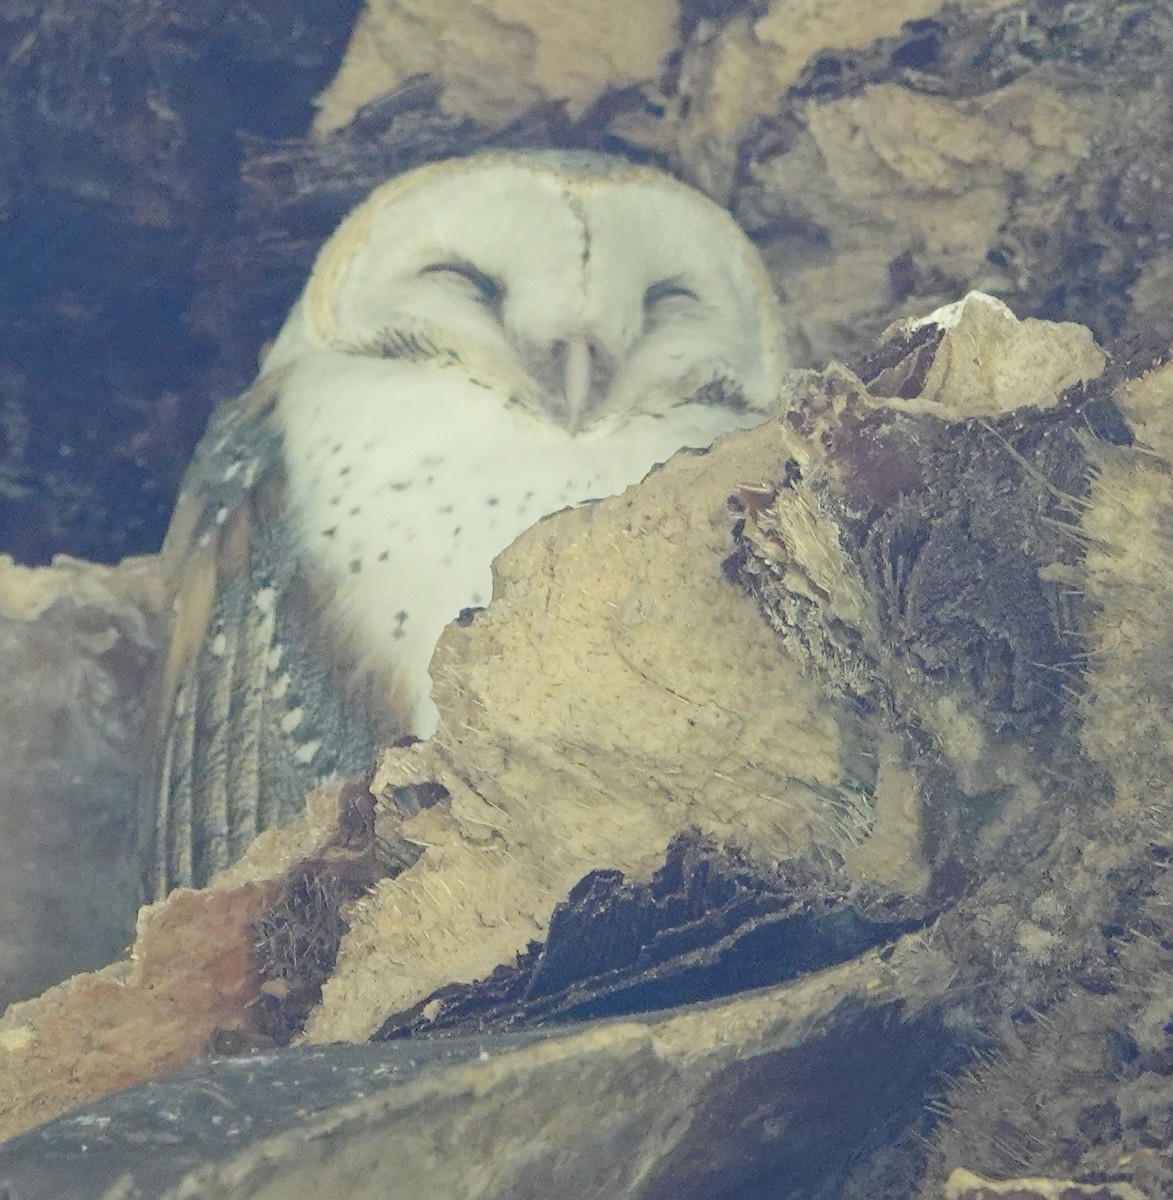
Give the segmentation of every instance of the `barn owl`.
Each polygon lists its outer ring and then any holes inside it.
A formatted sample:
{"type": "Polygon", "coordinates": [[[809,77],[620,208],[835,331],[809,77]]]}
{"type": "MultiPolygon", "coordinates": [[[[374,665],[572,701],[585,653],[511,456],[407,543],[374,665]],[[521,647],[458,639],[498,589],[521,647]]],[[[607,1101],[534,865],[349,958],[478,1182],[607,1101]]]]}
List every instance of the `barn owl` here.
{"type": "Polygon", "coordinates": [[[258,831],[293,818],[311,787],[364,766],[380,743],[434,732],[438,716],[430,698],[429,660],[441,630],[464,609],[489,603],[492,559],[529,525],[558,509],[619,492],[683,447],[705,448],[722,432],[760,422],[775,408],[784,356],[781,323],[769,276],[752,245],[725,210],[667,174],[602,155],[534,152],[487,154],[428,165],[388,181],[349,215],[321,250],[305,289],[263,361],[254,386],[215,412],[189,469],[164,546],[163,561],[176,596],[142,812],[145,890],[149,899],[180,885],[198,886],[240,855],[258,831]]]}

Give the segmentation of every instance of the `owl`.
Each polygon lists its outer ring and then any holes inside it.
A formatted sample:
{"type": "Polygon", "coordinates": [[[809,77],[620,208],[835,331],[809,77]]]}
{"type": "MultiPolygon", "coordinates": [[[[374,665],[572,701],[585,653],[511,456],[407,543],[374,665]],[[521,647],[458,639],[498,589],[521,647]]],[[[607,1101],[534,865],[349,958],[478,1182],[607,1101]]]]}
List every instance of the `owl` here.
{"type": "Polygon", "coordinates": [[[604,155],[513,151],[434,163],[391,179],[350,214],[322,248],[305,289],[264,358],[255,384],[215,413],[190,466],[164,546],[163,563],[175,600],[142,801],[144,884],[148,899],[179,885],[198,886],[239,856],[258,832],[297,815],[307,790],[366,766],[378,745],[437,728],[427,668],[439,633],[463,610],[490,602],[492,559],[529,525],[556,510],[620,492],[683,447],[704,448],[725,431],[758,423],[775,410],[785,353],[779,312],[769,276],[751,243],[724,209],[666,174],[604,155]]]}

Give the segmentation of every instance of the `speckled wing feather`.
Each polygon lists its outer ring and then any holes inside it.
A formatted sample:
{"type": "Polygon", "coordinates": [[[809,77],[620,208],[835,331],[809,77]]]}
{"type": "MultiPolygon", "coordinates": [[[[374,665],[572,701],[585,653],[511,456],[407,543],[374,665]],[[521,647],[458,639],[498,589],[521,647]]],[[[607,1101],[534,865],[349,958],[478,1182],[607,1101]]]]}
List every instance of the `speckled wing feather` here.
{"type": "Polygon", "coordinates": [[[140,825],[145,898],[158,898],[175,886],[203,886],[213,873],[237,859],[260,830],[286,822],[300,811],[306,792],[330,777],[356,772],[370,759],[378,739],[373,723],[359,706],[346,704],[335,674],[333,650],[317,620],[312,584],[289,536],[284,499],[285,479],[280,430],[273,416],[282,377],[278,372],[217,411],[188,472],[164,548],[164,565],[175,596],[170,643],[157,700],[158,721],[143,790],[140,825]]]}

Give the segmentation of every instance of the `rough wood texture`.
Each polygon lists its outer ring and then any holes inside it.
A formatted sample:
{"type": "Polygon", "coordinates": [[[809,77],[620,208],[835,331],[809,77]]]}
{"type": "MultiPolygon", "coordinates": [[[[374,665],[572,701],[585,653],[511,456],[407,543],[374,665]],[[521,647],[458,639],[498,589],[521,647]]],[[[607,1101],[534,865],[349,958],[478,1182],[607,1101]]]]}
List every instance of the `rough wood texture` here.
{"type": "Polygon", "coordinates": [[[177,890],[166,904],[141,909],[132,959],[90,974],[79,974],[34,1000],[10,1005],[0,1020],[0,1136],[7,1136],[52,1118],[95,1097],[175,1070],[209,1050],[219,1029],[247,1026],[263,982],[253,966],[254,928],[266,910],[278,905],[284,874],[299,861],[312,858],[333,838],[338,799],[332,795],[312,797],[304,820],[275,847],[259,838],[242,877],[234,868],[203,892],[177,890]]]}
{"type": "MultiPolygon", "coordinates": [[[[979,295],[925,323],[895,328],[856,374],[840,368],[793,378],[795,406],[785,421],[672,462],[625,496],[543,521],[500,560],[495,604],[444,636],[438,694],[445,720],[437,742],[389,751],[372,783],[318,798],[305,820],[265,837],[205,898],[185,893],[147,912],[132,974],[85,979],[12,1011],[0,1025],[10,1130],[212,1048],[270,1047],[304,1028],[308,1040],[408,1038],[403,1054],[440,1029],[481,1039],[469,1053],[384,1087],[366,1074],[361,1096],[256,1125],[247,1149],[214,1148],[193,1124],[181,1167],[213,1195],[301,1195],[351,1172],[374,1188],[387,1153],[443,1190],[476,1176],[485,1196],[525,1195],[530,1177],[580,1179],[581,1194],[661,1197],[734,1189],[748,1196],[935,1196],[958,1165],[991,1177],[1114,1178],[1156,1195],[1170,1174],[1150,1145],[1165,1109],[1168,775],[1166,491],[1173,468],[1173,367],[1104,362],[1079,330],[1016,319],[979,295]],[[997,375],[1035,341],[1040,372],[1026,407],[1002,411],[997,375]],[[537,1049],[514,1047],[499,1031],[603,1014],[623,1021],[567,1028],[537,1049]],[[524,1152],[499,1172],[502,1112],[506,1094],[524,1152]],[[617,1089],[630,1098],[618,1127],[591,1105],[617,1089]],[[443,1169],[416,1135],[424,1127],[445,1145],[443,1169]],[[691,1006],[754,983],[768,992],[691,1006]],[[948,1081],[978,1047],[986,1064],[948,1081]],[[156,1051],[128,1064],[124,1040],[156,1051]]],[[[90,1127],[65,1120],[0,1152],[17,1195],[40,1196],[36,1165],[90,1127]]],[[[90,1114],[119,1113],[103,1153],[134,1176],[152,1170],[121,1131],[151,1125],[150,1090],[90,1114]]],[[[187,1079],[252,1112],[231,1066],[206,1065],[187,1079]]],[[[290,1051],[264,1060],[276,1088],[300,1087],[317,1060],[290,1051]]],[[[372,1046],[361,1070],[404,1061],[372,1046]]]]}
{"type": "Polygon", "coordinates": [[[357,1200],[385,1197],[639,1196],[654,1200],[697,1200],[715,1194],[761,1197],[809,1194],[863,1145],[876,1145],[887,1131],[889,1098],[903,1089],[919,1090],[951,1037],[940,1026],[939,999],[949,965],[916,940],[780,989],[757,993],[705,1010],[585,1026],[541,1038],[465,1039],[388,1047],[339,1047],[218,1064],[115,1098],[78,1120],[68,1119],[0,1147],[0,1176],[19,1200],[112,1197],[129,1186],[144,1195],[305,1200],[340,1189],[357,1200]],[[882,1069],[861,1075],[867,1059],[882,1069]]]}
{"type": "MultiPolygon", "coordinates": [[[[354,1107],[326,1098],[313,1123],[293,1112],[247,1147],[177,1163],[167,1187],[197,1168],[204,1195],[296,1195],[383,1185],[382,1163],[447,1195],[471,1181],[497,1197],[566,1187],[609,1196],[958,1196],[1057,1192],[1100,1183],[1122,1198],[1169,1191],[1170,966],[1169,623],[1173,370],[1171,3],[806,4],[686,1],[616,47],[605,21],[550,24],[547,8],[495,0],[467,11],[441,56],[424,21],[411,54],[383,76],[362,65],[362,49],[399,43],[411,4],[366,8],[315,130],[307,101],[341,59],[351,23],[298,25],[310,9],[141,3],[118,6],[10,5],[0,111],[6,347],[0,366],[0,523],[7,547],[31,561],[64,547],[108,558],[149,545],[203,412],[246,379],[326,231],[361,194],[394,170],[487,144],[582,145],[656,159],[727,203],[763,248],[786,304],[798,361],[853,363],[794,378],[792,422],[668,468],[631,495],[544,523],[501,563],[499,602],[448,637],[439,661],[449,723],[435,745],[390,751],[374,789],[331,796],[209,892],[147,915],[137,961],[12,1009],[0,1024],[6,1132],[196,1057],[204,1046],[269,1048],[299,1034],[408,1036],[528,1026],[550,1014],[627,1013],[629,1021],[568,1031],[536,1049],[495,1040],[354,1107]],[[875,341],[890,321],[954,301],[974,285],[1002,296],[1019,315],[1086,325],[1015,324],[986,301],[875,341]],[[648,1007],[717,995],[747,978],[771,991],[658,1017],[648,1007]],[[483,79],[484,37],[520,67],[483,79]],[[782,960],[775,978],[748,968],[763,945],[782,960]],[[167,926],[182,940],[178,958],[148,932],[167,926]]],[[[13,1195],[63,1194],[44,1162],[93,1195],[104,1178],[59,1151],[96,1127],[82,1118],[0,1152],[13,1195]]],[[[133,1140],[151,1126],[150,1091],[125,1097],[110,1162],[146,1180],[133,1140]]],[[[182,1099],[233,1085],[232,1067],[194,1067],[182,1099]]],[[[265,1060],[280,1088],[310,1078],[290,1051],[265,1060]]]]}
{"type": "Polygon", "coordinates": [[[95,969],[122,957],[133,939],[137,883],[135,779],[139,766],[141,730],[161,642],[162,587],[152,559],[128,560],[114,569],[62,558],[50,568],[26,569],[0,556],[0,895],[0,1008],[36,994],[72,973],[95,969]]]}

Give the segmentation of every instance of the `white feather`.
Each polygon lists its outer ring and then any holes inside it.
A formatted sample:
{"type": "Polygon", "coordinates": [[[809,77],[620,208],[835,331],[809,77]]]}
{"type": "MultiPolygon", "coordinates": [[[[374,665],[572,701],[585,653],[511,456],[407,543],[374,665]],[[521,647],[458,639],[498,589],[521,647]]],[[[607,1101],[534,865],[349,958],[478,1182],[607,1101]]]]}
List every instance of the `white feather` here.
{"type": "Polygon", "coordinates": [[[409,698],[408,725],[424,737],[436,726],[427,669],[436,639],[462,608],[489,602],[492,559],[538,518],[563,507],[622,491],[682,447],[705,447],[724,431],[760,422],[775,406],[784,354],[777,310],[764,266],[727,213],[683,184],[642,168],[575,164],[540,156],[487,156],[423,169],[384,187],[350,217],[323,251],[309,283],[264,366],[289,372],[279,402],[293,527],[335,599],[333,617],[372,668],[409,698]],[[719,379],[725,402],[713,391],[690,396],[719,379]]]}

